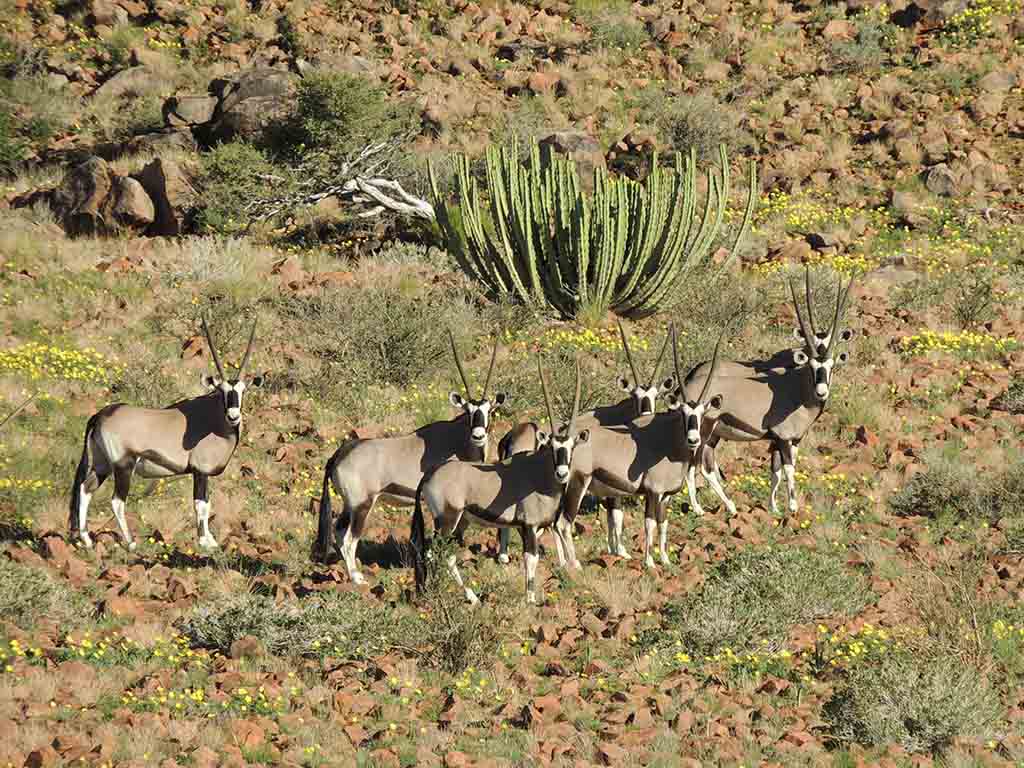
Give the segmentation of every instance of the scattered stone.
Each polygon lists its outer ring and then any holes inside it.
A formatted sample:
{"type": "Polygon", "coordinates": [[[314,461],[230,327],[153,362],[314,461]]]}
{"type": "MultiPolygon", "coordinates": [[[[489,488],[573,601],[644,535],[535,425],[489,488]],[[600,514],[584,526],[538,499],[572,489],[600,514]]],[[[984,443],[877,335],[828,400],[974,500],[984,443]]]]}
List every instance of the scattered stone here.
{"type": "Polygon", "coordinates": [[[129,177],[115,176],[112,190],[113,202],[111,210],[114,221],[118,226],[133,229],[144,229],[154,222],[155,210],[153,202],[143,187],[136,179],[129,177]]]}
{"type": "Polygon", "coordinates": [[[134,176],[139,182],[154,203],[155,213],[153,222],[147,230],[147,234],[157,236],[177,236],[183,232],[186,215],[196,196],[196,191],[185,173],[176,163],[157,157],[134,176]]]}
{"type": "Polygon", "coordinates": [[[833,19],[826,24],[822,31],[822,36],[829,40],[848,40],[853,38],[856,34],[856,29],[853,22],[843,19],[833,19]]]}
{"type": "Polygon", "coordinates": [[[1018,81],[1018,77],[1013,71],[1002,69],[993,71],[981,78],[978,82],[978,87],[981,91],[990,93],[997,92],[1005,92],[1014,88],[1018,81]]]}
{"type": "Polygon", "coordinates": [[[73,168],[67,173],[61,183],[52,193],[51,206],[68,235],[95,234],[106,231],[105,209],[113,184],[113,174],[105,161],[97,157],[92,157],[73,168]]]}
{"type": "Polygon", "coordinates": [[[185,126],[190,127],[207,123],[213,119],[218,105],[218,98],[208,95],[182,95],[173,96],[166,100],[162,108],[163,117],[166,125],[174,127],[185,126]]]}
{"type": "Polygon", "coordinates": [[[232,642],[230,649],[230,655],[232,659],[255,659],[264,656],[266,652],[263,643],[257,637],[250,635],[246,635],[232,642]]]}
{"type": "Polygon", "coordinates": [[[196,131],[198,139],[208,145],[239,138],[246,139],[256,138],[269,125],[286,115],[291,106],[296,77],[288,71],[268,68],[259,68],[246,71],[232,79],[216,79],[210,82],[209,93],[219,100],[212,120],[205,124],[202,131],[196,131]]]}
{"type": "Polygon", "coordinates": [[[941,163],[927,170],[925,178],[925,185],[932,193],[942,196],[951,197],[957,194],[959,190],[959,181],[957,177],[946,163],[941,163]]]}
{"type": "Polygon", "coordinates": [[[121,71],[103,83],[93,94],[93,99],[129,97],[138,97],[150,92],[159,86],[159,82],[153,73],[145,66],[135,66],[121,71]]]}
{"type": "Polygon", "coordinates": [[[540,140],[539,145],[542,151],[542,163],[547,156],[546,150],[570,156],[576,164],[578,173],[584,188],[588,190],[592,189],[594,171],[606,168],[606,160],[600,144],[595,138],[586,132],[578,131],[564,131],[551,134],[540,140]]]}

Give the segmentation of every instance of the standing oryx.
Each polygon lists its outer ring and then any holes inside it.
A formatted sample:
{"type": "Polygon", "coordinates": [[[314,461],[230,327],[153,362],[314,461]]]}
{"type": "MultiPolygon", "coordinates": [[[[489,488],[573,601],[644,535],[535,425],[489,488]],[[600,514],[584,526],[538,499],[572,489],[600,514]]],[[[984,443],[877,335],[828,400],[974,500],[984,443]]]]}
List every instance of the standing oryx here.
{"type": "MultiPolygon", "coordinates": [[[[828,329],[817,329],[814,324],[809,271],[805,275],[805,289],[810,323],[805,321],[792,279],[789,286],[799,324],[796,334],[805,348],[792,351],[795,367],[775,367],[764,361],[732,362],[722,364],[717,372],[715,389],[723,394],[726,401],[714,423],[703,449],[705,471],[717,474],[713,452],[719,440],[750,442],[764,440],[771,441],[771,511],[778,514],[776,495],[784,471],[787,483],[788,508],[792,514],[797,510],[795,467],[799,443],[823,412],[829,396],[835,364],[847,362],[848,355],[845,351],[834,356],[837,341],[847,342],[852,336],[850,329],[838,330],[854,279],[843,288],[841,276],[838,285],[834,316],[828,329]]],[[[705,364],[692,370],[683,386],[687,389],[701,385],[708,368],[705,364]]]]}
{"type": "MultiPolygon", "coordinates": [[[[673,391],[677,381],[671,376],[659,383],[658,378],[669,341],[668,333],[649,377],[645,380],[641,378],[634,362],[626,335],[621,322],[617,321],[623,347],[633,379],[632,385],[626,376],[619,377],[618,384],[628,396],[613,405],[601,406],[579,415],[579,423],[583,426],[614,426],[624,424],[635,418],[652,414],[656,411],[656,401],[660,394],[673,391]]],[[[535,450],[540,447],[536,439],[540,428],[534,423],[528,422],[514,426],[499,442],[499,458],[504,459],[516,453],[535,450]]],[[[619,499],[614,496],[605,500],[607,519],[608,553],[631,559],[622,542],[623,513],[619,499]]],[[[503,528],[499,530],[498,555],[499,562],[508,563],[509,528],[503,528]]],[[[555,540],[560,565],[564,565],[565,561],[560,539],[555,540]]]]}
{"type": "MultiPolygon", "coordinates": [[[[595,427],[591,430],[591,476],[582,478],[570,488],[565,506],[571,518],[578,509],[584,493],[588,491],[601,498],[616,498],[641,495],[645,498],[644,562],[647,567],[655,566],[652,549],[658,549],[662,564],[668,564],[665,499],[681,490],[689,476],[689,469],[699,459],[702,434],[693,414],[714,414],[722,401],[715,386],[713,395],[709,395],[710,387],[706,387],[695,400],[678,404],[674,394],[669,397],[674,410],[636,418],[621,426],[595,427]],[[655,543],[655,530],[660,528],[660,536],[655,543]]],[[[675,329],[672,325],[670,332],[678,377],[678,359],[675,329]]],[[[721,336],[715,349],[710,380],[714,382],[721,336]]],[[[613,543],[616,550],[623,547],[617,530],[613,543]]]]}
{"type": "Polygon", "coordinates": [[[349,440],[339,447],[326,464],[320,508],[317,538],[313,548],[313,558],[322,561],[327,559],[332,548],[337,548],[332,532],[331,485],[343,498],[343,511],[337,522],[338,533],[344,527],[340,550],[350,577],[357,584],[365,581],[358,568],[356,550],[368,516],[379,497],[398,506],[411,506],[414,502],[416,489],[426,472],[451,459],[466,461],[485,461],[491,417],[507,400],[505,393],[498,393],[490,400],[487,395],[494,369],[497,347],[496,338],[487,375],[479,399],[474,399],[452,335],[449,330],[449,338],[466,397],[452,391],[448,400],[463,412],[452,420],[432,422],[405,436],[349,440]]]}
{"type": "MultiPolygon", "coordinates": [[[[415,571],[418,590],[422,589],[425,579],[425,529],[422,505],[424,501],[431,512],[436,532],[450,534],[458,527],[465,514],[482,525],[518,529],[523,540],[527,603],[535,603],[535,578],[538,559],[538,530],[553,525],[572,563],[576,559],[570,534],[573,518],[567,506],[561,515],[566,488],[572,483],[579,483],[590,471],[589,430],[576,431],[581,388],[579,361],[575,365],[576,381],[574,402],[569,421],[557,427],[542,366],[538,357],[538,367],[552,434],[538,433],[539,450],[519,453],[497,464],[448,462],[425,475],[416,492],[415,509],[410,537],[416,551],[415,571]]],[[[447,567],[472,604],[478,602],[474,592],[464,585],[453,554],[448,560],[447,567]]]]}
{"type": "Polygon", "coordinates": [[[125,505],[133,473],[145,478],[161,478],[191,474],[194,481],[194,501],[200,547],[215,548],[219,545],[209,530],[208,478],[222,473],[233,455],[240,437],[242,395],[247,388],[261,386],[264,378],[257,376],[247,383],[242,376],[251,352],[256,328],[254,321],[244,355],[233,380],[225,376],[204,316],[202,326],[218,376],[203,376],[203,383],[210,390],[207,394],[178,402],[163,409],[156,409],[117,404],[106,406],[89,419],[85,432],[83,453],[75,475],[71,496],[69,526],[87,548],[93,545],[87,529],[87,517],[90,500],[98,487],[113,473],[115,485],[112,506],[124,543],[130,550],[135,548],[126,520],[125,505]]]}

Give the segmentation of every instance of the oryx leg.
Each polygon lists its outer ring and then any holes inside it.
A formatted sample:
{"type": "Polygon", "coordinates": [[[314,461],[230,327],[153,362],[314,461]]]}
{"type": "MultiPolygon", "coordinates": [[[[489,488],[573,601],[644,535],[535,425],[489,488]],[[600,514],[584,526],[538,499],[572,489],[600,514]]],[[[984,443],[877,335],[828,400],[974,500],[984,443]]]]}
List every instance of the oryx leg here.
{"type": "Polygon", "coordinates": [[[652,555],[652,549],[656,546],[655,541],[658,525],[658,508],[660,499],[658,494],[648,493],[645,496],[644,541],[643,551],[645,568],[654,568],[656,565],[652,555]]]}
{"type": "Polygon", "coordinates": [[[665,499],[664,495],[659,495],[657,499],[657,521],[659,529],[659,550],[661,563],[666,566],[670,564],[667,546],[668,524],[665,499]]]}
{"type": "Polygon", "coordinates": [[[86,548],[91,548],[93,544],[87,525],[88,512],[91,499],[95,493],[111,473],[92,469],[81,484],[75,522],[78,538],[86,548]]]}
{"type": "Polygon", "coordinates": [[[687,490],[692,511],[698,516],[704,516],[704,510],[698,502],[696,492],[696,470],[697,458],[691,458],[688,464],[686,479],[687,490]]]}
{"type": "Polygon", "coordinates": [[[797,510],[797,493],[795,477],[795,467],[798,450],[798,445],[794,442],[782,442],[780,448],[781,458],[786,479],[788,507],[790,514],[796,514],[797,510]]]}
{"type": "Polygon", "coordinates": [[[605,500],[607,524],[608,528],[608,553],[629,560],[631,556],[623,543],[623,528],[624,514],[620,499],[612,497],[605,500]]]}
{"type": "Polygon", "coordinates": [[[573,524],[589,485],[589,478],[583,481],[571,480],[561,502],[562,506],[555,527],[555,542],[560,566],[578,570],[582,567],[576,555],[573,534],[573,524]]]}
{"type": "Polygon", "coordinates": [[[111,502],[112,507],[121,535],[124,545],[133,552],[136,547],[129,530],[127,522],[125,508],[135,464],[125,467],[114,467],[114,492],[111,502]]]}
{"type": "Polygon", "coordinates": [[[535,587],[537,566],[539,559],[537,530],[530,526],[522,526],[520,530],[523,546],[523,555],[526,590],[526,600],[528,604],[536,604],[536,594],[535,587]]]}
{"type": "Polygon", "coordinates": [[[209,521],[210,507],[208,489],[208,476],[196,472],[192,474],[194,479],[193,488],[194,506],[196,515],[198,543],[201,548],[208,549],[214,549],[220,546],[209,530],[209,521]]]}
{"type": "MultiPolygon", "coordinates": [[[[446,566],[449,572],[459,586],[463,590],[468,601],[474,605],[479,604],[479,599],[473,590],[465,585],[457,565],[457,555],[453,552],[447,559],[446,566]]],[[[453,537],[463,518],[462,510],[447,520],[435,520],[435,529],[438,534],[453,537]]]]}
{"type": "Polygon", "coordinates": [[[510,560],[508,553],[508,550],[510,538],[510,529],[506,528],[498,528],[498,554],[497,558],[499,563],[504,564],[508,564],[510,560]]]}
{"type": "Polygon", "coordinates": [[[342,558],[344,559],[350,580],[355,584],[366,584],[365,577],[361,574],[356,557],[357,547],[364,530],[366,520],[377,500],[377,496],[373,496],[357,506],[351,507],[346,497],[344,501],[343,519],[348,519],[348,524],[342,537],[340,547],[342,558]]]}
{"type": "Polygon", "coordinates": [[[781,482],[783,471],[783,462],[782,455],[779,443],[773,443],[771,450],[771,474],[770,497],[770,506],[772,514],[778,515],[777,492],[781,482]]]}
{"type": "Polygon", "coordinates": [[[702,474],[706,481],[722,501],[730,515],[735,515],[737,511],[735,505],[727,496],[721,482],[721,474],[718,467],[714,447],[711,445],[705,445],[702,450],[701,461],[701,466],[702,474]]]}

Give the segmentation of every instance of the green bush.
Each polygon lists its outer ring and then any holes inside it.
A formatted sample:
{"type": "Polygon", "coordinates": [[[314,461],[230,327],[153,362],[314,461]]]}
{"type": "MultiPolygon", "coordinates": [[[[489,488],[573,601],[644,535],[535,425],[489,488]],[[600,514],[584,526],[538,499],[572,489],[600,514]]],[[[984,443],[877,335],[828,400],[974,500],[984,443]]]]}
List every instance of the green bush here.
{"type": "MultiPolygon", "coordinates": [[[[246,205],[255,198],[268,194],[272,186],[267,177],[281,177],[282,171],[276,168],[259,149],[245,142],[233,142],[218,146],[203,158],[199,181],[203,189],[202,204],[197,216],[197,225],[201,231],[224,234],[236,233],[247,225],[246,205]]],[[[276,186],[276,192],[284,192],[288,184],[286,180],[276,186]]]]}
{"type": "Polygon", "coordinates": [[[0,176],[6,176],[14,174],[19,164],[26,156],[27,142],[17,134],[14,117],[7,106],[0,102],[0,176]]]}
{"type": "Polygon", "coordinates": [[[1024,378],[1016,374],[1011,380],[1006,391],[997,396],[992,402],[991,407],[996,410],[1002,410],[1015,415],[1019,415],[1024,413],[1024,378]]]}
{"type": "Polygon", "coordinates": [[[989,680],[974,667],[963,663],[961,657],[951,654],[913,654],[904,651],[884,655],[873,663],[854,667],[824,708],[832,738],[841,743],[854,742],[877,746],[896,744],[913,753],[941,752],[957,737],[981,739],[988,736],[998,720],[1002,708],[989,680]]]}
{"type": "Polygon", "coordinates": [[[591,30],[590,47],[597,48],[631,50],[642,47],[650,38],[642,20],[638,19],[629,0],[574,0],[574,15],[582,24],[591,30]]]}
{"type": "Polygon", "coordinates": [[[44,570],[16,563],[0,554],[0,616],[18,626],[26,629],[32,627],[38,619],[44,618],[71,623],[89,615],[91,607],[85,597],[51,576],[44,570]]]}
{"type": "Polygon", "coordinates": [[[707,164],[716,159],[719,145],[725,145],[730,152],[736,152],[750,143],[750,137],[740,129],[740,115],[736,110],[721,102],[710,93],[702,92],[692,95],[682,95],[651,100],[643,107],[641,115],[644,121],[653,125],[669,147],[675,151],[686,152],[693,148],[697,151],[698,163],[707,164]]]}
{"type": "Polygon", "coordinates": [[[698,592],[665,608],[662,628],[657,633],[657,644],[672,645],[678,640],[687,648],[701,654],[712,654],[727,646],[737,653],[749,649],[763,649],[763,640],[776,647],[782,643],[792,626],[828,618],[853,616],[871,601],[872,595],[863,576],[846,568],[839,557],[796,546],[743,550],[716,567],[698,592]]]}
{"type": "Polygon", "coordinates": [[[1005,516],[1014,515],[1024,508],[1024,462],[1015,461],[996,472],[979,472],[977,467],[958,458],[950,459],[938,456],[928,458],[925,470],[917,474],[902,488],[890,497],[890,506],[894,514],[901,516],[920,516],[955,523],[967,521],[982,521],[996,523],[1005,516]]]}
{"type": "Polygon", "coordinates": [[[364,658],[392,652],[396,645],[408,643],[408,638],[416,634],[416,617],[365,599],[364,595],[348,592],[329,592],[294,603],[277,603],[270,597],[252,594],[237,596],[226,602],[198,606],[178,622],[179,631],[195,646],[228,655],[234,641],[248,635],[259,638],[269,655],[293,657],[307,654],[364,658]]]}

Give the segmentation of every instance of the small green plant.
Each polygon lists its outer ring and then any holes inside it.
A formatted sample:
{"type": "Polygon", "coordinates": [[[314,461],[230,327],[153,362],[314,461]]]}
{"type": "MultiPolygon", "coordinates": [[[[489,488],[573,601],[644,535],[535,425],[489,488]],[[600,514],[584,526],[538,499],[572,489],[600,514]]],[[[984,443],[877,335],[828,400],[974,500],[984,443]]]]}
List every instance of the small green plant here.
{"type": "Polygon", "coordinates": [[[991,407],[996,410],[1001,410],[1016,415],[1024,414],[1024,378],[1019,375],[1014,375],[1009,384],[1006,391],[997,396],[992,402],[991,407]]]}
{"type": "Polygon", "coordinates": [[[13,175],[20,163],[25,158],[28,144],[18,133],[16,129],[14,117],[9,107],[0,100],[0,176],[8,176],[13,175]]]}
{"type": "Polygon", "coordinates": [[[735,152],[750,141],[740,128],[740,117],[734,110],[721,102],[708,92],[701,92],[697,94],[655,98],[647,101],[641,112],[644,121],[653,125],[664,138],[669,148],[686,153],[692,148],[696,149],[698,162],[703,165],[716,160],[719,146],[725,145],[730,152],[735,152]]]}
{"type": "Polygon", "coordinates": [[[760,652],[777,649],[793,625],[835,616],[853,616],[871,600],[871,593],[863,576],[846,568],[840,558],[800,547],[790,546],[744,550],[717,566],[698,593],[665,607],[663,627],[657,631],[660,645],[678,643],[691,654],[712,655],[725,648],[736,653],[743,651],[760,652]]]}
{"type": "Polygon", "coordinates": [[[972,0],[965,9],[949,18],[942,29],[942,39],[948,45],[958,47],[972,45],[993,34],[992,18],[1000,15],[1012,18],[1019,15],[1024,8],[1021,0],[972,0]]]}
{"type": "Polygon", "coordinates": [[[0,555],[0,614],[7,620],[22,628],[30,628],[40,618],[74,621],[89,613],[88,604],[84,597],[61,582],[51,577],[43,570],[13,562],[0,555]]]}
{"type": "Polygon", "coordinates": [[[650,38],[642,20],[636,17],[628,0],[574,0],[574,16],[591,31],[590,46],[597,49],[632,50],[642,47],[650,38]]]}
{"type": "Polygon", "coordinates": [[[997,472],[980,473],[976,467],[968,463],[934,455],[928,459],[925,471],[918,473],[901,489],[892,495],[889,502],[894,514],[901,516],[920,516],[953,523],[978,522],[996,523],[1005,516],[1016,514],[1024,506],[1024,485],[1019,478],[1022,468],[1020,461],[1009,463],[1005,468],[997,472]]]}
{"type": "Polygon", "coordinates": [[[837,70],[849,72],[862,72],[876,69],[884,63],[888,55],[887,31],[891,26],[886,19],[880,18],[878,14],[868,11],[857,16],[855,21],[856,27],[855,37],[850,40],[837,40],[830,43],[837,70]]]}
{"type": "Polygon", "coordinates": [[[847,677],[824,708],[832,739],[841,744],[856,743],[880,746],[894,743],[913,753],[942,752],[958,736],[980,739],[987,737],[997,721],[1001,710],[997,696],[987,678],[971,665],[963,663],[958,656],[946,653],[924,654],[904,651],[882,654],[871,663],[852,667],[847,677]]]}
{"type": "Polygon", "coordinates": [[[283,172],[272,164],[261,150],[245,142],[234,142],[220,145],[204,157],[199,180],[203,188],[202,204],[197,215],[197,223],[201,231],[223,234],[237,233],[249,222],[245,212],[246,205],[255,197],[267,194],[272,183],[279,192],[288,182],[281,176],[283,172]]]}

